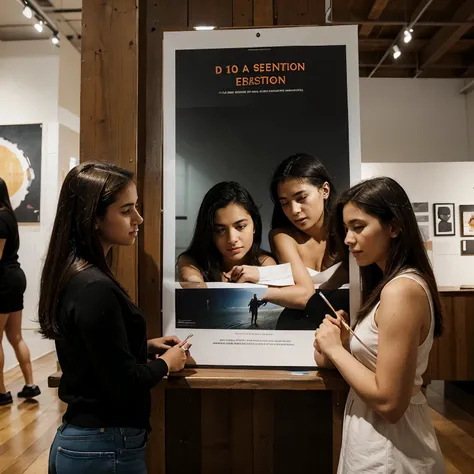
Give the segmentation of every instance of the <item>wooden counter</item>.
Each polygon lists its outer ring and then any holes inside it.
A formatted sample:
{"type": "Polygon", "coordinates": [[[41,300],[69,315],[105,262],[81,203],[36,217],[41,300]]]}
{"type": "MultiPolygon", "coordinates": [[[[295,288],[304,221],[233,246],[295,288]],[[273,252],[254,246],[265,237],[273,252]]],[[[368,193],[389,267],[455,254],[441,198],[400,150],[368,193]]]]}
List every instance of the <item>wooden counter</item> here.
{"type": "Polygon", "coordinates": [[[175,375],[170,375],[167,380],[167,389],[180,389],[184,388],[205,389],[276,390],[347,390],[347,385],[343,379],[336,371],[323,369],[311,371],[265,370],[251,369],[196,368],[187,368],[175,375]]]}
{"type": "Polygon", "coordinates": [[[429,371],[427,375],[428,380],[465,381],[474,381],[474,289],[461,290],[457,287],[439,287],[444,315],[444,333],[440,338],[435,340],[430,356],[429,371]]]}
{"type": "Polygon", "coordinates": [[[311,371],[306,375],[296,375],[290,371],[198,368],[184,370],[175,376],[171,376],[152,392],[153,398],[152,421],[153,429],[150,440],[149,465],[156,466],[161,462],[160,474],[225,473],[259,474],[299,472],[335,473],[341,445],[342,419],[348,386],[337,372],[326,370],[311,371]]]}
{"type": "MultiPolygon", "coordinates": [[[[292,472],[327,474],[335,473],[340,452],[343,415],[348,386],[336,371],[316,370],[303,375],[281,370],[262,370],[190,368],[168,377],[152,391],[152,431],[150,437],[148,453],[148,465],[155,468],[149,474],[224,474],[228,473],[257,474],[282,474],[292,472]]],[[[60,372],[49,377],[49,386],[59,386],[60,372]]]]}

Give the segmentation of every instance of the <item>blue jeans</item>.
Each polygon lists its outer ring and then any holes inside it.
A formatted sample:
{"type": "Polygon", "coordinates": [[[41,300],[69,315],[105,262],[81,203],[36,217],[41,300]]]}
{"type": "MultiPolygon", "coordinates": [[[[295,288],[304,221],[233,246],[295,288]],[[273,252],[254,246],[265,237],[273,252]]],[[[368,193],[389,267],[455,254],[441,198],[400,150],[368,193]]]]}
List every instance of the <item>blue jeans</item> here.
{"type": "Polygon", "coordinates": [[[134,428],[85,428],[63,423],[58,429],[50,451],[49,462],[49,474],[146,474],[145,450],[148,437],[146,430],[134,428]]]}

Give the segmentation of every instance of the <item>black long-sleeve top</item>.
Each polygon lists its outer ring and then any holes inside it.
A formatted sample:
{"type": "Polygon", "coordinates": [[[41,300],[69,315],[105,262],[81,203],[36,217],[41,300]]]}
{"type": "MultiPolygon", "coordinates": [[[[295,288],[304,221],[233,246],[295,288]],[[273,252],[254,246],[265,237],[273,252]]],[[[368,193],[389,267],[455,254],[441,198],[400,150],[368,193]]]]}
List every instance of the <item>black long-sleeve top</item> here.
{"type": "Polygon", "coordinates": [[[68,405],[63,420],[75,425],[85,427],[132,427],[149,429],[150,407],[150,389],[166,375],[168,370],[167,364],[160,358],[147,363],[146,323],[142,313],[119,287],[106,275],[94,266],[74,275],[67,284],[60,298],[58,317],[62,337],[55,342],[62,373],[58,396],[68,405]]]}

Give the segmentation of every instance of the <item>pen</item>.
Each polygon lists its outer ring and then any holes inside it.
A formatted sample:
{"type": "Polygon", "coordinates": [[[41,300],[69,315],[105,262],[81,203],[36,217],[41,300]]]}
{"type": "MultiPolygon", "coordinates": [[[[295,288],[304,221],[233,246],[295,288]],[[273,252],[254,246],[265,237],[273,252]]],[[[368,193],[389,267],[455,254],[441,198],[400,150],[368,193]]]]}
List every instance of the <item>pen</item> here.
{"type": "Polygon", "coordinates": [[[344,326],[346,330],[360,342],[372,355],[377,356],[377,354],[360,339],[345,321],[336,311],[328,300],[321,291],[319,294],[333,312],[338,320],[340,320],[342,325],[344,326]]]}

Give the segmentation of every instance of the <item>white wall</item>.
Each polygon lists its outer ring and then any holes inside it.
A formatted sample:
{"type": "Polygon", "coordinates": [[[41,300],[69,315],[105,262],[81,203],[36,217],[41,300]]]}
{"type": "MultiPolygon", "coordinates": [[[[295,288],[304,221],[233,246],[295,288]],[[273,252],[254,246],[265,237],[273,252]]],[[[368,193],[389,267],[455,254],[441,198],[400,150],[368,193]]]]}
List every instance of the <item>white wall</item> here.
{"type": "MultiPolygon", "coordinates": [[[[466,96],[458,93],[464,83],[462,80],[424,79],[374,79],[360,79],[362,162],[423,162],[466,161],[474,159],[474,150],[469,148],[468,122],[466,96]]],[[[471,126],[471,143],[473,144],[474,131],[471,126]]],[[[474,114],[474,98],[470,97],[473,112],[474,114]]]]}
{"type": "Polygon", "coordinates": [[[391,177],[397,181],[403,186],[409,197],[411,202],[429,202],[429,225],[430,237],[433,243],[433,256],[435,273],[439,286],[455,286],[474,283],[474,256],[460,256],[460,241],[466,239],[460,236],[460,226],[459,205],[474,204],[474,162],[454,162],[450,163],[362,163],[362,179],[383,175],[391,177]],[[455,203],[455,236],[434,236],[433,203],[455,203]]]}
{"type": "Polygon", "coordinates": [[[58,168],[58,188],[59,190],[64,179],[70,168],[70,161],[71,157],[75,158],[79,158],[79,133],[59,123],[59,145],[58,168]]]}
{"type": "MultiPolygon", "coordinates": [[[[0,42],[0,125],[16,124],[43,123],[42,148],[41,215],[39,224],[20,225],[20,246],[19,255],[21,264],[27,278],[27,289],[25,295],[25,306],[23,320],[24,335],[34,359],[54,349],[54,344],[50,341],[42,340],[36,332],[37,305],[39,292],[39,281],[44,253],[48,242],[56,208],[58,185],[58,95],[59,50],[48,41],[25,41],[12,43],[0,42]]],[[[5,350],[5,370],[17,364],[9,344],[5,341],[3,345],[5,350]]]]}
{"type": "Polygon", "coordinates": [[[474,162],[474,91],[472,88],[468,95],[466,95],[467,123],[467,129],[469,145],[469,159],[474,162]]]}
{"type": "Polygon", "coordinates": [[[59,122],[79,134],[80,96],[81,64],[81,59],[80,54],[72,44],[62,36],[59,51],[60,58],[59,65],[58,112],[59,122]]]}

